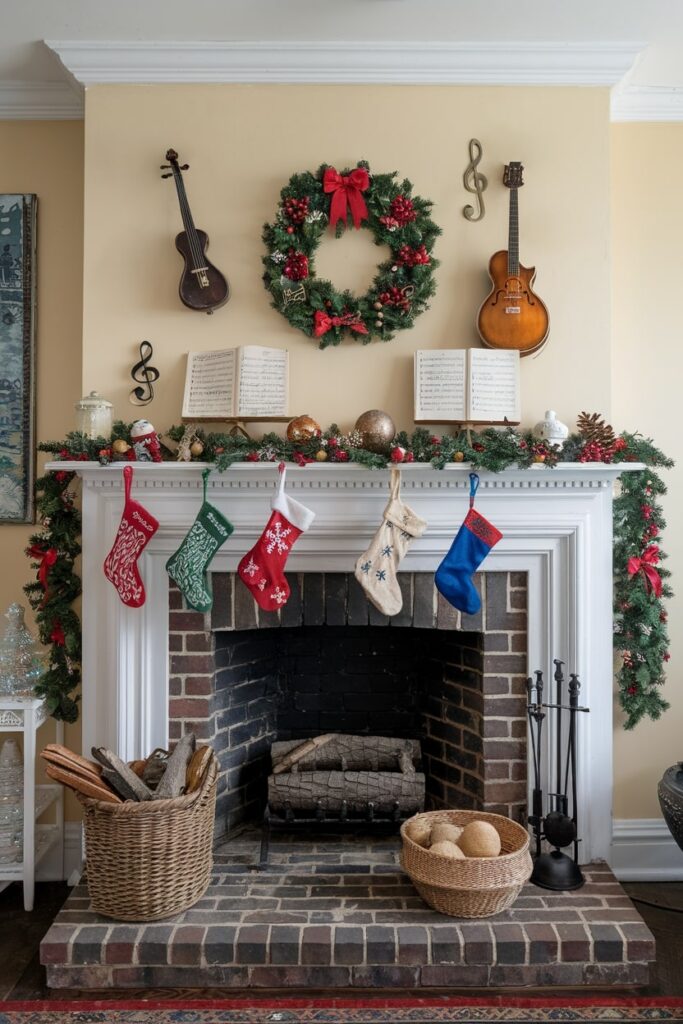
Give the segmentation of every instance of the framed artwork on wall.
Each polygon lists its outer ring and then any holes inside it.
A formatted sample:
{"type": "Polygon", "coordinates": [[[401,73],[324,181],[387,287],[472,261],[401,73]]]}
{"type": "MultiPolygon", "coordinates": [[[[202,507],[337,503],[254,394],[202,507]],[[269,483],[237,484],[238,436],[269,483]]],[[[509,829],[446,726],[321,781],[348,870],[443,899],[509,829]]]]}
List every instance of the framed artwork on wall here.
{"type": "Polygon", "coordinates": [[[34,482],[35,460],[34,432],[35,414],[35,325],[36,290],[36,222],[37,196],[30,194],[0,194],[0,523],[29,523],[34,521],[34,482]]]}

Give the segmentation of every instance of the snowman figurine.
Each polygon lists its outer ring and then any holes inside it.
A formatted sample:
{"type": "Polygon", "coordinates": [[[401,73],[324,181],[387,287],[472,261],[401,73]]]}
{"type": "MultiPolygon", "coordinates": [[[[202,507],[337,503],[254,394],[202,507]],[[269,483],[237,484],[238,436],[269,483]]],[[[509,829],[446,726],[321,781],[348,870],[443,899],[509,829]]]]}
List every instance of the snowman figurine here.
{"type": "Polygon", "coordinates": [[[149,420],[142,419],[134,422],[131,431],[131,439],[135,460],[143,462],[154,462],[158,463],[162,461],[161,448],[157,433],[149,420]]]}

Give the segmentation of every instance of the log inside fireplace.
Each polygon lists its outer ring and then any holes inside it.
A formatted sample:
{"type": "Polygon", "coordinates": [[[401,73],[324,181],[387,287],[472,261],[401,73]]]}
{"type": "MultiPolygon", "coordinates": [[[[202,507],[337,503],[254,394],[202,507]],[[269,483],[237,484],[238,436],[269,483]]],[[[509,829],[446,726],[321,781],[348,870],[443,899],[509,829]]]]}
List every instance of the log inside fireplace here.
{"type": "Polygon", "coordinates": [[[421,750],[419,741],[379,736],[329,733],[306,739],[274,742],[271,747],[272,770],[268,780],[268,801],[264,818],[264,838],[261,854],[262,864],[267,860],[269,830],[277,826],[290,827],[318,825],[332,832],[350,827],[397,829],[402,821],[423,810],[425,805],[425,775],[421,770],[421,750]]]}

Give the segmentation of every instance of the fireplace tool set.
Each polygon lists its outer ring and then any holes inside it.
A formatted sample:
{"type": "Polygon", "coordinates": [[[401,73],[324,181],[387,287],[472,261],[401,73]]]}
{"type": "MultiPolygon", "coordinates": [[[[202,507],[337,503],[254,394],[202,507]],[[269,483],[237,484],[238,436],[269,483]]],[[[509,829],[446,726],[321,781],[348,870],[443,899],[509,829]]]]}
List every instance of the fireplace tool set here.
{"type": "Polygon", "coordinates": [[[532,799],[532,812],[528,819],[535,837],[535,858],[531,882],[542,888],[559,891],[578,889],[584,884],[584,878],[578,864],[579,842],[577,824],[577,783],[576,778],[577,716],[590,710],[579,705],[580,682],[576,674],[570,673],[565,704],[563,661],[554,660],[555,702],[543,702],[545,685],[542,670],[535,671],[535,680],[527,679],[528,711],[534,779],[532,799]],[[553,776],[553,765],[549,770],[549,787],[554,783],[554,790],[547,793],[547,811],[544,815],[544,794],[541,784],[541,757],[543,721],[552,715],[554,720],[556,756],[553,776]],[[568,714],[568,728],[565,753],[563,742],[563,724],[568,714]],[[543,852],[542,844],[544,840],[555,848],[550,852],[543,852]],[[562,851],[573,846],[573,857],[562,851]]]}

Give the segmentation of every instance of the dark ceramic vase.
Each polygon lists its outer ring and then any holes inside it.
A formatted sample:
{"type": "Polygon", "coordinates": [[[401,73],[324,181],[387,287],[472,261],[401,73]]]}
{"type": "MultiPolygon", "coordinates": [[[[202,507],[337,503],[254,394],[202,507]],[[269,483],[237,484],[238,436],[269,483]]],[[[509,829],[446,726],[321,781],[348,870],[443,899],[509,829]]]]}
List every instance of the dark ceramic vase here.
{"type": "Polygon", "coordinates": [[[679,762],[666,770],[658,786],[658,793],[660,805],[664,818],[671,833],[679,847],[683,850],[683,762],[679,762]]]}

